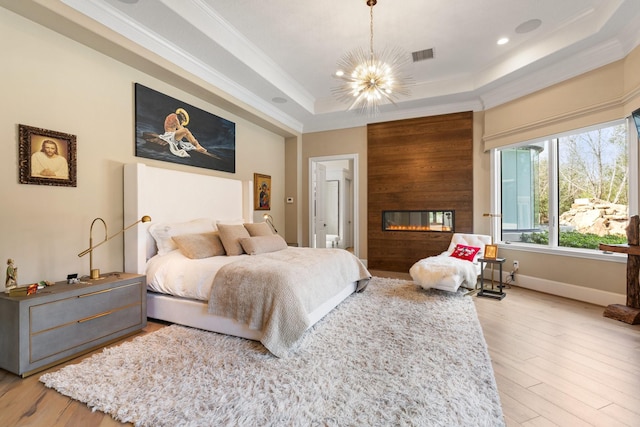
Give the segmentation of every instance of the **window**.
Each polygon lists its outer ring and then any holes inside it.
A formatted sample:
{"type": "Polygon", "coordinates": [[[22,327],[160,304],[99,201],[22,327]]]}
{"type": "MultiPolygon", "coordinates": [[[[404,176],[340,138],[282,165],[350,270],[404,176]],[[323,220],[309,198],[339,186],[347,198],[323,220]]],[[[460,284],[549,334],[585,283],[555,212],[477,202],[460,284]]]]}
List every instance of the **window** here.
{"type": "Polygon", "coordinates": [[[630,174],[637,175],[636,167],[629,168],[630,147],[638,145],[635,132],[630,137],[626,121],[617,121],[539,140],[519,144],[498,149],[494,158],[499,178],[496,193],[499,208],[502,215],[500,239],[506,242],[517,242],[550,247],[564,247],[584,249],[598,249],[598,243],[626,243],[626,227],[629,219],[630,191],[636,191],[637,179],[630,179],[630,174]]]}

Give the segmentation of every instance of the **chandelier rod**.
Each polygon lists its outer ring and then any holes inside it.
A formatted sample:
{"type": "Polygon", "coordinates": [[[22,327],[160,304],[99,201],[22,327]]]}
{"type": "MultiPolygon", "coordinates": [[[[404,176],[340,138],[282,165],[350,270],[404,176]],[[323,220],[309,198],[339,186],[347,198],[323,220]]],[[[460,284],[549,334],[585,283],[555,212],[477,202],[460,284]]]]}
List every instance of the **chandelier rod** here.
{"type": "Polygon", "coordinates": [[[370,58],[373,59],[374,57],[373,39],[374,35],[373,18],[373,8],[376,4],[378,0],[367,0],[367,5],[370,6],[370,58]]]}

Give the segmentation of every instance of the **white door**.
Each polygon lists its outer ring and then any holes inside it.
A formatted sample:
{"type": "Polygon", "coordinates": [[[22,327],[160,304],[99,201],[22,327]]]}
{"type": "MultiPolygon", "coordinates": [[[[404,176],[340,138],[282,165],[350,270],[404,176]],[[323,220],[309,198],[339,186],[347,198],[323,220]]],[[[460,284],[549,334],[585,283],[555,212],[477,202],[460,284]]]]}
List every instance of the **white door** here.
{"type": "Polygon", "coordinates": [[[309,158],[309,213],[308,217],[309,223],[309,246],[322,248],[326,246],[326,230],[325,221],[317,217],[316,212],[325,212],[324,208],[319,209],[319,205],[325,206],[327,201],[323,197],[322,191],[317,190],[323,188],[317,184],[325,181],[327,173],[326,164],[330,162],[337,162],[341,163],[342,167],[349,170],[350,183],[348,191],[342,192],[348,194],[349,200],[344,202],[344,217],[348,222],[348,227],[344,224],[348,235],[344,239],[351,242],[351,246],[355,255],[359,257],[359,241],[358,224],[359,212],[357,203],[359,191],[358,188],[358,154],[347,154],[341,155],[309,158]],[[318,177],[317,166],[325,166],[324,171],[320,173],[325,176],[318,177]],[[318,236],[318,231],[323,234],[318,236]],[[316,200],[319,196],[322,200],[316,200]],[[344,162],[348,163],[344,166],[344,162]]]}
{"type": "Polygon", "coordinates": [[[325,216],[326,212],[325,206],[326,194],[325,188],[326,178],[326,166],[315,162],[313,162],[314,168],[313,174],[314,204],[312,214],[314,218],[313,222],[314,228],[314,238],[312,243],[312,247],[319,248],[326,248],[326,220],[325,216]]]}

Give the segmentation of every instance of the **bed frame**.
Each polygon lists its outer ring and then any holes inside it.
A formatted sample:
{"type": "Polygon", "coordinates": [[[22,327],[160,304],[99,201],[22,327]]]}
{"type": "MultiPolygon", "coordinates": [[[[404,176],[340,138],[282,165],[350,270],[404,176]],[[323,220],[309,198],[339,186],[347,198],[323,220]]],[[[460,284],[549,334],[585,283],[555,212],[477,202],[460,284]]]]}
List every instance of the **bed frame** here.
{"type": "MultiPolygon", "coordinates": [[[[244,218],[246,222],[251,222],[253,211],[253,192],[252,181],[243,181],[152,167],[139,163],[124,165],[124,224],[131,224],[148,214],[153,220],[149,223],[142,223],[127,232],[124,239],[125,271],[146,275],[146,263],[156,252],[155,242],[149,231],[149,226],[154,223],[189,221],[196,218],[209,217],[213,219],[231,219],[244,218]]],[[[263,333],[234,320],[212,315],[207,312],[207,302],[147,292],[147,316],[151,318],[255,340],[259,340],[263,333]]],[[[356,283],[347,284],[341,293],[326,302],[309,314],[312,326],[356,290],[356,283]]]]}

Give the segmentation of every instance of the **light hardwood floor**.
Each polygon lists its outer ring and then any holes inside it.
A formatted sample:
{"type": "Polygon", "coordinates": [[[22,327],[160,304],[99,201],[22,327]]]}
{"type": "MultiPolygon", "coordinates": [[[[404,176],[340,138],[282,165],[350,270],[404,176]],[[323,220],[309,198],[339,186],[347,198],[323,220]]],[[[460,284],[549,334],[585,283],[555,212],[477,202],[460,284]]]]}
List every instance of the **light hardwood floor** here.
{"type": "MultiPolygon", "coordinates": [[[[507,290],[507,297],[501,301],[473,297],[492,360],[507,426],[640,426],[640,325],[633,326],[602,317],[604,308],[515,287],[507,290]]],[[[117,426],[122,424],[99,412],[91,412],[87,407],[43,386],[38,380],[39,374],[23,379],[0,369],[0,426],[117,426]]],[[[372,271],[377,276],[408,278],[407,274],[372,271]]],[[[151,321],[143,333],[149,333],[165,325],[151,321]]],[[[78,363],[76,359],[68,363],[78,363]]]]}

